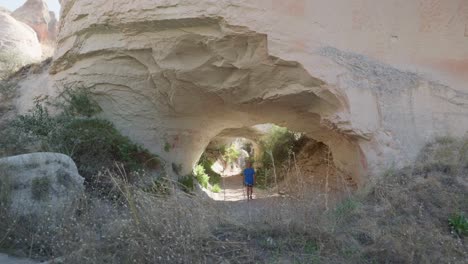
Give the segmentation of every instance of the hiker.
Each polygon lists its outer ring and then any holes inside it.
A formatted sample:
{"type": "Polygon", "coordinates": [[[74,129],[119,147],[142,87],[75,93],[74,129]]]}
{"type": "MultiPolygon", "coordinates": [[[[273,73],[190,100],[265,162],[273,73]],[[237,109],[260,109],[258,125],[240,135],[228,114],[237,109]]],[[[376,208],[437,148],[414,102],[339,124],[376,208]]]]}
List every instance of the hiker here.
{"type": "Polygon", "coordinates": [[[252,167],[251,162],[248,161],[246,164],[246,170],[245,168],[243,172],[244,178],[244,185],[246,186],[247,194],[247,198],[248,200],[252,200],[253,188],[255,181],[255,171],[252,167]]]}

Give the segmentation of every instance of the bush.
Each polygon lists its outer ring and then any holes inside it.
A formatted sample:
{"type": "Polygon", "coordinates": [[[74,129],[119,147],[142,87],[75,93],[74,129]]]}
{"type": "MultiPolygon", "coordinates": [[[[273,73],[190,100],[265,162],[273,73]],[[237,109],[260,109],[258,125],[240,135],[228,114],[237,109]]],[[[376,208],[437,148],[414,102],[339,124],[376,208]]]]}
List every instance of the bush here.
{"type": "Polygon", "coordinates": [[[6,52],[2,51],[1,53],[0,51],[0,81],[2,80],[6,80],[23,65],[25,65],[27,61],[25,60],[24,56],[21,55],[21,52],[11,51],[6,52]]]}
{"type": "Polygon", "coordinates": [[[236,145],[232,145],[230,146],[224,150],[223,154],[223,158],[228,164],[232,164],[233,163],[239,158],[240,154],[239,150],[234,146],[236,145]]]}
{"type": "Polygon", "coordinates": [[[449,225],[453,232],[460,237],[468,235],[468,220],[463,213],[456,213],[450,217],[448,221],[449,221],[449,225]]]}
{"type": "Polygon", "coordinates": [[[199,161],[199,165],[203,166],[204,169],[206,174],[209,176],[209,183],[212,185],[216,184],[220,184],[221,180],[221,175],[212,170],[213,162],[206,154],[207,153],[203,153],[199,161]]]}
{"type": "Polygon", "coordinates": [[[208,188],[209,181],[209,177],[206,173],[204,168],[202,165],[198,165],[194,167],[193,173],[197,180],[203,188],[208,188]]]}
{"type": "Polygon", "coordinates": [[[187,193],[191,193],[194,189],[194,185],[193,176],[191,175],[186,175],[188,176],[179,177],[179,179],[178,181],[180,185],[182,190],[187,193]]]}
{"type": "Polygon", "coordinates": [[[268,173],[273,173],[280,168],[282,164],[288,160],[292,152],[299,150],[298,145],[302,135],[298,133],[291,132],[286,128],[277,126],[273,126],[267,134],[262,137],[259,144],[261,149],[260,162],[262,164],[262,168],[257,172],[257,185],[263,188],[271,187],[274,182],[282,180],[284,178],[284,174],[277,175],[277,180],[273,177],[269,177],[268,173]],[[275,168],[272,167],[274,163],[275,168]]]}
{"type": "Polygon", "coordinates": [[[32,151],[49,151],[62,153],[70,156],[75,162],[81,175],[91,182],[95,181],[97,173],[104,168],[111,168],[115,162],[123,164],[125,169],[130,172],[128,175],[135,175],[131,173],[143,169],[155,169],[159,167],[159,161],[157,157],[142,147],[134,143],[128,138],[120,134],[111,122],[91,116],[101,111],[96,102],[92,99],[88,90],[79,89],[75,90],[67,90],[62,96],[63,101],[54,104],[62,110],[57,116],[52,116],[43,105],[37,104],[28,114],[20,116],[10,124],[12,129],[3,132],[1,136],[14,141],[7,144],[9,149],[16,150],[23,150],[28,148],[32,151]],[[7,135],[13,133],[14,137],[7,135]]]}
{"type": "Polygon", "coordinates": [[[262,160],[263,166],[272,168],[272,161],[270,155],[274,157],[275,162],[277,166],[288,159],[289,156],[295,145],[296,139],[295,133],[291,132],[286,128],[277,126],[273,126],[269,132],[260,140],[260,146],[263,151],[262,155],[262,160]]]}
{"type": "Polygon", "coordinates": [[[221,188],[219,184],[214,184],[211,190],[213,193],[217,193],[221,192],[221,188]]]}

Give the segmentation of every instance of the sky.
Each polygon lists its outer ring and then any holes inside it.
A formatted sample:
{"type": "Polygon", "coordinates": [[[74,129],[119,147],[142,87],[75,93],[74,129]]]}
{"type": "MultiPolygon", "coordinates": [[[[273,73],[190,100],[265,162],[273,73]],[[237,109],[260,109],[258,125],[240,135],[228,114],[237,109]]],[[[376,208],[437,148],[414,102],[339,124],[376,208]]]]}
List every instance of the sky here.
{"type": "MultiPolygon", "coordinates": [[[[12,11],[24,4],[27,1],[25,0],[0,0],[0,6],[4,7],[12,11]]],[[[55,12],[58,19],[60,9],[60,5],[58,0],[45,0],[50,10],[55,12]]]]}

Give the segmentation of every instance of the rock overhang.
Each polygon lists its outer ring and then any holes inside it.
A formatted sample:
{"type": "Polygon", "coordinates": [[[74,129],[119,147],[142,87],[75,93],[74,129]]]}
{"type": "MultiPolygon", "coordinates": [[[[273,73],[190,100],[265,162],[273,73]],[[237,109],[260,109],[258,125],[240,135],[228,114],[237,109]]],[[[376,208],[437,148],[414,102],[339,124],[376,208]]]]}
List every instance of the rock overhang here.
{"type": "MultiPolygon", "coordinates": [[[[357,176],[381,170],[393,165],[400,166],[412,160],[425,142],[436,135],[453,132],[459,136],[468,125],[464,105],[465,92],[430,80],[405,68],[387,64],[402,59],[398,52],[418,61],[442,43],[428,42],[429,48],[414,54],[407,53],[414,49],[412,42],[405,42],[406,31],[393,32],[391,38],[396,48],[388,47],[382,53],[381,46],[390,30],[385,19],[374,27],[363,27],[364,21],[351,19],[346,13],[354,8],[338,9],[336,18],[324,17],[306,1],[299,14],[289,12],[293,5],[285,4],[284,10],[279,10],[277,1],[235,2],[210,1],[170,0],[156,3],[142,0],[130,3],[119,1],[113,5],[106,5],[105,1],[62,1],[63,7],[59,45],[52,71],[60,84],[93,87],[104,109],[104,116],[112,120],[120,130],[164,157],[177,163],[182,163],[187,172],[210,139],[226,129],[271,122],[299,131],[306,131],[317,139],[326,142],[338,157],[339,168],[352,168],[357,176]],[[166,153],[161,146],[168,142],[175,147],[166,153]],[[461,125],[456,127],[448,123],[455,120],[461,125]],[[349,24],[342,22],[348,18],[349,24]]],[[[360,6],[353,14],[374,17],[375,5],[355,5],[360,6]]],[[[408,19],[415,19],[412,14],[420,11],[414,1],[408,1],[408,19]]],[[[316,1],[315,6],[328,10],[330,4],[326,1],[316,1]]],[[[413,33],[425,40],[436,33],[413,33]]],[[[451,52],[463,56],[463,50],[455,44],[451,52]]],[[[380,3],[392,10],[396,8],[390,2],[380,3]]],[[[460,43],[459,37],[450,35],[449,39],[456,39],[460,43]]],[[[461,24],[461,20],[457,17],[454,23],[461,24]]]]}

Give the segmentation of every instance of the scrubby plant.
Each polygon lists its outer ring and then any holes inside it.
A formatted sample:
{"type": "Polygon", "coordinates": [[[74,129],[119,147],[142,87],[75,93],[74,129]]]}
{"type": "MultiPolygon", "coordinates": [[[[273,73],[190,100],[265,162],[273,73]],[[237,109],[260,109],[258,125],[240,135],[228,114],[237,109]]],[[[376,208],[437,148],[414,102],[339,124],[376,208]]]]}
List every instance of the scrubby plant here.
{"type": "Polygon", "coordinates": [[[185,176],[179,177],[178,182],[179,183],[182,190],[187,193],[191,193],[194,189],[194,183],[193,176],[191,175],[187,175],[185,176]]]}
{"type": "Polygon", "coordinates": [[[65,89],[59,98],[63,99],[57,103],[62,109],[65,115],[70,116],[92,117],[102,111],[98,103],[90,96],[91,92],[89,89],[84,88],[74,89],[65,89]]]}
{"type": "Polygon", "coordinates": [[[206,153],[203,153],[202,156],[201,156],[198,164],[202,166],[203,166],[204,169],[206,174],[209,176],[209,183],[212,185],[216,184],[220,184],[221,180],[221,175],[220,175],[214,171],[213,171],[212,167],[214,162],[208,157],[206,153]]]}
{"type": "Polygon", "coordinates": [[[278,181],[282,179],[283,175],[277,175],[277,168],[286,161],[287,161],[290,155],[297,147],[301,134],[290,131],[286,128],[274,125],[261,139],[259,144],[262,152],[259,160],[263,167],[257,172],[257,185],[259,182],[259,186],[265,187],[274,185],[278,187],[278,181]],[[273,177],[268,177],[269,173],[273,173],[273,177]]]}
{"type": "Polygon", "coordinates": [[[21,55],[21,52],[17,51],[10,51],[6,52],[2,51],[0,53],[0,81],[6,79],[19,69],[22,65],[26,64],[26,60],[25,60],[24,56],[21,55]]]}
{"type": "MultiPolygon", "coordinates": [[[[157,157],[139,145],[135,144],[128,138],[120,134],[111,122],[92,116],[100,111],[99,105],[92,98],[89,90],[83,89],[69,89],[64,92],[59,103],[53,102],[52,104],[59,108],[59,113],[53,116],[43,104],[37,103],[33,109],[27,114],[20,116],[10,124],[10,130],[2,132],[9,138],[7,133],[16,135],[14,144],[10,142],[12,149],[24,150],[26,147],[18,147],[17,145],[27,146],[34,151],[49,151],[67,154],[76,162],[81,175],[91,182],[95,181],[97,173],[104,168],[112,167],[115,162],[123,164],[126,170],[131,172],[146,169],[155,169],[159,167],[159,161],[157,157]]],[[[135,175],[131,173],[127,175],[135,175]]]]}
{"type": "Polygon", "coordinates": [[[221,192],[221,188],[219,184],[214,184],[211,189],[211,190],[213,193],[217,193],[221,192]]]}
{"type": "Polygon", "coordinates": [[[234,144],[232,144],[227,148],[225,148],[223,154],[223,158],[228,164],[232,164],[233,163],[239,158],[240,154],[239,150],[238,150],[234,144]]]}
{"type": "Polygon", "coordinates": [[[448,219],[449,225],[451,229],[456,235],[461,237],[466,236],[468,235],[468,220],[465,215],[464,213],[459,212],[454,214],[448,219]]]}
{"type": "Polygon", "coordinates": [[[197,180],[203,188],[208,188],[209,181],[209,177],[206,173],[204,168],[202,165],[198,165],[194,167],[193,173],[197,180]]]}

